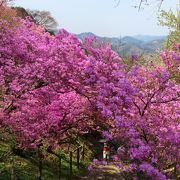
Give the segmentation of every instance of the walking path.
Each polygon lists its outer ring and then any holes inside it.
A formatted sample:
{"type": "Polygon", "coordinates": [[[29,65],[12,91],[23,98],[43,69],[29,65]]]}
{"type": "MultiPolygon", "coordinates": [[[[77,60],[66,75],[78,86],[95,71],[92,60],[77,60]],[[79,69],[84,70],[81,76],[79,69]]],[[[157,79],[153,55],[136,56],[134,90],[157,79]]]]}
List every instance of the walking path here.
{"type": "Polygon", "coordinates": [[[96,166],[93,170],[86,175],[82,177],[79,178],[79,180],[101,180],[99,179],[104,180],[125,180],[125,179],[122,175],[122,173],[120,169],[114,164],[112,163],[107,164],[109,165],[100,165],[96,166]]]}

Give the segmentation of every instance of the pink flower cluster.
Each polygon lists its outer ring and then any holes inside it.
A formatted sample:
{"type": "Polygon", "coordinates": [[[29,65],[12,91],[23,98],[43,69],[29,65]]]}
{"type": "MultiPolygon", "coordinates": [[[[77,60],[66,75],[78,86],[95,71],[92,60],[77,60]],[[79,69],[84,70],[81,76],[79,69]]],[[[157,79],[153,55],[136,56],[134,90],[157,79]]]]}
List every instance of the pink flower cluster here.
{"type": "MultiPolygon", "coordinates": [[[[174,51],[165,51],[160,54],[165,65],[161,67],[152,64],[147,67],[139,65],[135,65],[128,71],[121,58],[111,49],[110,45],[102,43],[100,45],[94,38],[87,38],[81,43],[77,37],[61,29],[54,37],[52,36],[41,27],[36,25],[28,18],[24,20],[17,18],[13,18],[16,26],[10,26],[10,21],[6,20],[0,18],[0,118],[0,122],[2,126],[7,126],[15,136],[18,144],[23,148],[36,148],[40,145],[44,146],[49,145],[55,148],[74,133],[83,133],[95,127],[101,123],[106,127],[103,133],[104,137],[110,140],[114,139],[120,143],[122,151],[118,151],[116,159],[127,160],[132,163],[132,167],[129,171],[139,171],[144,173],[146,177],[150,177],[153,179],[166,179],[163,170],[167,168],[169,164],[178,163],[179,154],[178,149],[180,142],[180,130],[179,121],[180,115],[179,106],[180,90],[179,81],[177,77],[179,66],[179,45],[176,43],[174,51]]],[[[92,170],[91,165],[88,170],[92,170]]]]}

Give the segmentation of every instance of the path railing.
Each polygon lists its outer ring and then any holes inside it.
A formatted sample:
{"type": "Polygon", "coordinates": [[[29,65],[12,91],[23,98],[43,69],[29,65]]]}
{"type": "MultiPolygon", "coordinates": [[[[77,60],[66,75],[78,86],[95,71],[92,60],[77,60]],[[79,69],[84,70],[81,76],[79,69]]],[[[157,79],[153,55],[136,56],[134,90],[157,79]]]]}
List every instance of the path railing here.
{"type": "Polygon", "coordinates": [[[54,155],[58,158],[58,163],[59,161],[58,165],[59,173],[58,171],[59,180],[61,179],[62,173],[62,160],[66,160],[64,161],[69,162],[69,179],[72,180],[73,176],[73,164],[74,166],[73,160],[75,157],[76,161],[75,165],[76,165],[79,170],[80,168],[80,163],[84,161],[85,157],[85,149],[86,149],[84,145],[82,145],[78,146],[75,150],[69,152],[69,155],[66,156],[69,156],[68,160],[63,157],[63,156],[58,154],[54,152],[49,148],[50,149],[47,149],[48,152],[54,155]]]}
{"type": "Polygon", "coordinates": [[[70,173],[69,171],[70,175],[69,173],[70,179],[72,179],[73,173],[73,154],[76,154],[76,165],[79,170],[80,166],[80,161],[84,161],[85,155],[85,148],[83,144],[82,146],[80,146],[73,151],[70,151],[69,157],[70,161],[69,166],[70,164],[70,173]]]}

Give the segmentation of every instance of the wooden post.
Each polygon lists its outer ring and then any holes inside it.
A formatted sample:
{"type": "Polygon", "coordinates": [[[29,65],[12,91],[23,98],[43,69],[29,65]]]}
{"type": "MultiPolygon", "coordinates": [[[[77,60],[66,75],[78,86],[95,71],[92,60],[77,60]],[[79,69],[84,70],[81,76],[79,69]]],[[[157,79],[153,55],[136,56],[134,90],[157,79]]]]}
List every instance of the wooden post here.
{"type": "Polygon", "coordinates": [[[62,160],[60,155],[59,160],[59,180],[61,179],[61,160],[62,160]]]}
{"type": "Polygon", "coordinates": [[[174,168],[174,179],[177,179],[177,163],[175,161],[174,168]]]}
{"type": "Polygon", "coordinates": [[[78,148],[77,151],[77,167],[79,170],[80,166],[80,148],[78,148]]]}
{"type": "Polygon", "coordinates": [[[38,179],[41,180],[42,180],[42,154],[40,148],[38,148],[39,164],[39,175],[38,179]]]}
{"type": "Polygon", "coordinates": [[[15,180],[16,179],[14,169],[14,160],[12,160],[11,173],[11,180],[15,180]]]}
{"type": "Polygon", "coordinates": [[[72,180],[72,173],[73,175],[72,168],[72,157],[73,153],[71,151],[70,154],[70,180],[72,180]]]}
{"type": "Polygon", "coordinates": [[[82,149],[82,159],[84,162],[85,154],[85,148],[83,144],[82,149]]]}

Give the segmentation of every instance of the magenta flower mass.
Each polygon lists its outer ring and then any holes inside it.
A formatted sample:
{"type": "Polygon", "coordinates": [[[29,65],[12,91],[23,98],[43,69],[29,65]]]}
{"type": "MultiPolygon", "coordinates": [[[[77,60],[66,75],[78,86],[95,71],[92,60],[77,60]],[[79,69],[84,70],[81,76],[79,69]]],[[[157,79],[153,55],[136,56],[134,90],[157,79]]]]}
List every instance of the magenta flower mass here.
{"type": "MultiPolygon", "coordinates": [[[[168,179],[168,175],[165,171],[169,164],[174,164],[178,165],[179,160],[180,128],[179,120],[180,118],[180,104],[179,100],[180,96],[179,75],[179,44],[176,43],[173,50],[165,50],[160,54],[163,66],[152,64],[147,67],[142,65],[136,64],[138,57],[133,54],[132,58],[134,65],[129,69],[120,56],[111,49],[110,44],[98,43],[95,38],[85,38],[82,43],[76,36],[71,34],[64,30],[60,30],[55,36],[51,35],[40,26],[36,25],[30,18],[22,19],[13,16],[13,26],[8,19],[0,19],[0,95],[2,100],[0,102],[0,128],[8,127],[14,136],[18,147],[25,149],[31,148],[35,149],[41,146],[50,146],[55,149],[74,132],[83,134],[96,127],[98,123],[103,123],[108,127],[101,131],[103,137],[111,141],[114,140],[119,142],[120,146],[119,151],[115,156],[115,160],[127,161],[128,158],[130,163],[128,172],[139,176],[140,172],[146,179],[150,178],[154,180],[168,179]]],[[[94,170],[91,164],[87,169],[90,171],[94,170]]]]}

